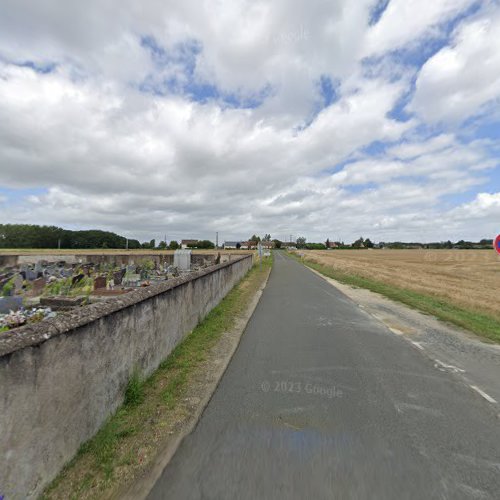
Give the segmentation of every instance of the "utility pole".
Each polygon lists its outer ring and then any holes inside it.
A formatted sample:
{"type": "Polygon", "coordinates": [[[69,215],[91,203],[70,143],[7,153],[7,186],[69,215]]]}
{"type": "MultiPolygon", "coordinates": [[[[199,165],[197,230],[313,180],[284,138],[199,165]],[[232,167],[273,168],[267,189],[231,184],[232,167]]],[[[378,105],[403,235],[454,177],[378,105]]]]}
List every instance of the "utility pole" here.
{"type": "Polygon", "coordinates": [[[128,238],[126,238],[126,250],[128,250],[128,238]]]}
{"type": "Polygon", "coordinates": [[[62,248],[61,247],[61,240],[59,237],[58,242],[58,249],[62,248]]]}

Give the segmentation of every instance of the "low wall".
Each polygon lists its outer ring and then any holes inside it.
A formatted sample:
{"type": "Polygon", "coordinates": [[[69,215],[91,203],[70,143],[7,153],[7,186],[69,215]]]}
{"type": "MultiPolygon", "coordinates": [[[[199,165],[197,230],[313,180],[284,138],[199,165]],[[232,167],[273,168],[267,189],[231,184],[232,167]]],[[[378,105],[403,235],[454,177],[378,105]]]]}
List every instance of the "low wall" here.
{"type": "Polygon", "coordinates": [[[60,470],[75,454],[81,444],[93,436],[104,422],[123,402],[124,389],[135,367],[145,376],[151,374],[183,338],[221,300],[252,266],[252,255],[247,255],[175,280],[141,289],[100,304],[87,306],[31,326],[26,326],[9,333],[0,334],[0,454],[2,461],[0,468],[0,499],[3,494],[6,500],[37,497],[60,470]]]}
{"type": "MultiPolygon", "coordinates": [[[[157,266],[169,265],[173,264],[174,256],[173,252],[169,253],[99,253],[58,253],[42,253],[38,254],[34,253],[24,254],[0,254],[0,267],[12,267],[19,266],[23,264],[34,264],[39,261],[53,263],[64,261],[68,264],[109,264],[114,266],[118,266],[138,264],[145,260],[154,261],[157,266]]],[[[191,259],[192,265],[214,265],[217,257],[217,253],[209,253],[205,254],[197,253],[192,253],[191,259]]]]}
{"type": "MultiPolygon", "coordinates": [[[[34,264],[40,261],[51,263],[55,263],[64,261],[68,264],[108,264],[116,266],[139,264],[145,260],[153,260],[157,266],[173,264],[174,256],[174,251],[166,251],[140,252],[134,251],[124,252],[116,251],[108,252],[104,251],[100,253],[96,251],[82,252],[72,252],[68,250],[57,251],[41,253],[17,251],[12,251],[0,252],[0,268],[5,267],[15,267],[24,264],[34,264]]],[[[222,250],[210,250],[203,253],[194,250],[191,256],[191,263],[198,266],[215,264],[218,255],[220,255],[220,262],[224,262],[229,260],[233,260],[243,255],[256,254],[252,251],[236,250],[230,252],[222,250]]]]}

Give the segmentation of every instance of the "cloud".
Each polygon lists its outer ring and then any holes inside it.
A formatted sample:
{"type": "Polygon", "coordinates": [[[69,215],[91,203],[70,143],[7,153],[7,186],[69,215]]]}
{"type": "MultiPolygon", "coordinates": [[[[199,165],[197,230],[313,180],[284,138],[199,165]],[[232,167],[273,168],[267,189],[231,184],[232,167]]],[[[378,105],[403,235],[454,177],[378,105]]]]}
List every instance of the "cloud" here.
{"type": "Polygon", "coordinates": [[[364,43],[363,51],[365,56],[379,55],[389,51],[394,51],[419,40],[424,36],[428,37],[439,35],[438,27],[456,16],[475,3],[475,0],[434,0],[425,4],[418,0],[390,0],[379,21],[367,31],[364,43]]]}
{"type": "Polygon", "coordinates": [[[500,52],[497,47],[500,36],[500,16],[497,11],[494,15],[483,15],[460,25],[454,34],[452,44],[442,49],[424,64],[416,81],[416,92],[410,108],[428,122],[461,122],[474,114],[488,112],[487,104],[497,107],[500,101],[500,52]]]}

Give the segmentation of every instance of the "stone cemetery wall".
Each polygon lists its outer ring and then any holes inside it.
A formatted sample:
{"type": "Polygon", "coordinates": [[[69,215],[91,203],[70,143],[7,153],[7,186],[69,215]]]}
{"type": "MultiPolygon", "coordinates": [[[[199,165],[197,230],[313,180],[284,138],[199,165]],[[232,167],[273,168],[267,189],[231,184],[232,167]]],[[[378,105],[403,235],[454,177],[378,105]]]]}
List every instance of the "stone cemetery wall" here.
{"type": "Polygon", "coordinates": [[[151,374],[183,338],[221,300],[252,266],[252,255],[246,255],[179,278],[138,290],[105,302],[80,308],[45,321],[13,330],[9,336],[0,336],[0,455],[2,459],[0,470],[0,498],[36,498],[59,471],[75,454],[81,444],[93,436],[104,422],[122,403],[125,387],[135,368],[144,376],[151,374]]]}
{"type": "MultiPolygon", "coordinates": [[[[0,266],[17,266],[23,264],[34,264],[40,261],[53,262],[53,263],[63,261],[69,264],[84,264],[88,263],[101,264],[110,264],[116,266],[132,264],[136,264],[144,260],[153,260],[157,266],[166,265],[173,265],[174,254],[152,253],[139,254],[135,253],[113,254],[85,254],[81,253],[77,254],[71,254],[67,253],[61,254],[56,253],[52,254],[47,253],[41,254],[32,253],[27,255],[19,254],[6,254],[0,255],[0,266]]],[[[217,254],[206,254],[192,253],[192,264],[197,266],[214,264],[217,257],[217,254]]]]}

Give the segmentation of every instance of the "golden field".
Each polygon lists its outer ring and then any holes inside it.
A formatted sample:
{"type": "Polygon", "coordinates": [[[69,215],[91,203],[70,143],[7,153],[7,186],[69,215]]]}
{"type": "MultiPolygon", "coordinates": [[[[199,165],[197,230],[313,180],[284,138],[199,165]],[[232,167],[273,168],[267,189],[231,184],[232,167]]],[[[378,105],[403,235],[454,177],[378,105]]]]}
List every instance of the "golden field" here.
{"type": "Polygon", "coordinates": [[[392,250],[388,249],[376,250],[301,251],[306,259],[331,267],[342,273],[361,276],[388,284],[444,299],[456,306],[487,313],[500,319],[500,256],[493,250],[392,250]]]}

